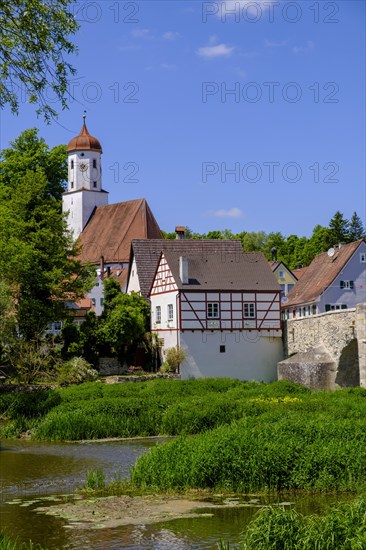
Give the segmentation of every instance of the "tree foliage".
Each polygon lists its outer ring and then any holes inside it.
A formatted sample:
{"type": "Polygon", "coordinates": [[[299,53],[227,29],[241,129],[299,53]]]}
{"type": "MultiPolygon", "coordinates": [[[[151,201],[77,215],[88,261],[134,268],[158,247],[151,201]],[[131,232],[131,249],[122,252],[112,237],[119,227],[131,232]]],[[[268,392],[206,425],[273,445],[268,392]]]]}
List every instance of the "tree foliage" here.
{"type": "Polygon", "coordinates": [[[22,94],[26,94],[29,103],[37,104],[37,114],[42,114],[47,122],[58,115],[56,110],[51,106],[51,102],[59,101],[63,110],[67,107],[68,89],[68,82],[71,76],[75,74],[75,70],[68,60],[68,56],[76,52],[76,46],[70,41],[69,36],[75,34],[79,26],[74,17],[68,9],[73,0],[0,0],[0,108],[10,104],[11,111],[18,114],[22,94]]]}
{"type": "MultiPolygon", "coordinates": [[[[354,212],[350,223],[339,210],[329,222],[329,226],[325,227],[318,224],[314,227],[312,236],[309,238],[292,234],[287,237],[278,232],[265,233],[264,231],[252,232],[244,231],[234,234],[228,229],[210,231],[206,234],[193,233],[190,229],[186,232],[186,239],[219,239],[240,240],[244,252],[254,252],[259,251],[263,252],[268,260],[272,259],[271,249],[276,248],[278,261],[282,261],[292,270],[299,265],[308,266],[315,257],[340,242],[352,242],[366,236],[361,218],[354,212]]],[[[175,239],[175,233],[166,233],[162,232],[165,239],[175,239]]]]}
{"type": "Polygon", "coordinates": [[[57,200],[61,200],[61,195],[65,189],[65,183],[67,179],[67,159],[66,146],[60,145],[50,149],[44,140],[38,136],[38,130],[35,128],[25,130],[20,136],[10,143],[10,147],[3,149],[0,153],[0,183],[8,187],[12,188],[16,187],[20,177],[25,175],[28,171],[35,172],[41,168],[47,180],[47,193],[57,200]]]}
{"type": "Polygon", "coordinates": [[[13,155],[7,150],[1,154],[0,179],[0,266],[1,280],[11,293],[13,313],[19,335],[29,342],[44,332],[48,322],[63,319],[67,313],[65,303],[76,301],[84,295],[84,291],[92,286],[93,273],[91,269],[82,265],[77,258],[78,250],[67,227],[66,220],[61,210],[61,203],[57,198],[62,188],[64,156],[58,153],[54,157],[42,141],[37,139],[36,134],[32,131],[23,133],[15,142],[16,146],[13,155]],[[59,161],[55,165],[55,172],[51,178],[50,157],[59,161]]]}

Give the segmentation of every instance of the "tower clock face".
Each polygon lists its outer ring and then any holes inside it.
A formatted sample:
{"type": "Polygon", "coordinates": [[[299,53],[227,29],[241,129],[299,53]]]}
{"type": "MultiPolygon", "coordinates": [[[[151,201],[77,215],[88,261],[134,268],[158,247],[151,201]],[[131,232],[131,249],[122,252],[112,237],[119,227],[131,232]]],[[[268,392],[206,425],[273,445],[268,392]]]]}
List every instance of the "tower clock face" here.
{"type": "Polygon", "coordinates": [[[81,172],[85,172],[87,169],[88,168],[86,163],[82,162],[81,164],[80,162],[79,168],[81,172]]]}

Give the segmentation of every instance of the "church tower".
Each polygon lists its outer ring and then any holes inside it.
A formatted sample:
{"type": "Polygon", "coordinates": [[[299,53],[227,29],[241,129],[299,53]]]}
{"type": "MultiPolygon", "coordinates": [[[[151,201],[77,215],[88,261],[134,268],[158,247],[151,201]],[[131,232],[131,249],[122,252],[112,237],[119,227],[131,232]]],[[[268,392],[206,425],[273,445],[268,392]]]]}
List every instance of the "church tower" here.
{"type": "Polygon", "coordinates": [[[83,120],[83,125],[79,135],[73,138],[67,145],[68,161],[68,185],[67,190],[63,195],[63,212],[68,212],[68,227],[73,233],[74,239],[77,239],[87,223],[95,207],[103,206],[108,204],[108,193],[102,189],[102,171],[101,160],[102,148],[100,143],[97,138],[91,136],[86,126],[86,116],[84,113],[83,120]]]}

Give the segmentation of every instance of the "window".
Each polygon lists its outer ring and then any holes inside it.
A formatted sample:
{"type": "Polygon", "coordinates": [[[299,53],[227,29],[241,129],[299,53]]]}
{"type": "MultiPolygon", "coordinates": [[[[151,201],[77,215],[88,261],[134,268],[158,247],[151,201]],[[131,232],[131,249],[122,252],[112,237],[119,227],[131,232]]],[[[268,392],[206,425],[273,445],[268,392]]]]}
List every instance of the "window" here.
{"type": "Polygon", "coordinates": [[[220,345],[220,353],[225,353],[226,351],[226,346],[224,345],[220,345]]]}
{"type": "Polygon", "coordinates": [[[71,169],[74,169],[74,160],[71,160],[71,169]]]}
{"type": "Polygon", "coordinates": [[[96,159],[93,159],[93,168],[97,168],[96,159]]]}
{"type": "Polygon", "coordinates": [[[62,328],[62,322],[54,322],[54,327],[53,327],[55,331],[60,331],[62,328]]]}
{"type": "Polygon", "coordinates": [[[315,315],[317,311],[317,308],[315,304],[313,304],[312,307],[312,314],[315,315]]]}
{"type": "Polygon", "coordinates": [[[354,281],[346,280],[344,281],[340,281],[340,288],[343,289],[354,289],[354,281]]]}
{"type": "Polygon", "coordinates": [[[213,303],[208,303],[207,306],[207,317],[210,318],[219,318],[219,303],[215,302],[213,303]]]}
{"type": "Polygon", "coordinates": [[[366,253],[360,253],[360,262],[362,263],[366,263],[366,253]]]}
{"type": "Polygon", "coordinates": [[[253,303],[244,303],[244,318],[255,318],[255,304],[253,303]]]}
{"type": "Polygon", "coordinates": [[[168,304],[167,309],[168,317],[168,321],[173,321],[173,306],[172,304],[168,304]]]}
{"type": "Polygon", "coordinates": [[[97,186],[97,182],[95,181],[93,181],[93,187],[96,188],[97,186]]]}
{"type": "Polygon", "coordinates": [[[74,187],[74,182],[71,182],[71,189],[75,188],[74,187]]]}
{"type": "Polygon", "coordinates": [[[289,293],[291,291],[294,286],[294,284],[288,284],[287,287],[287,292],[289,293]]]}
{"type": "Polygon", "coordinates": [[[103,306],[104,304],[104,298],[100,298],[100,306],[103,306]]]}
{"type": "Polygon", "coordinates": [[[286,294],[286,285],[284,284],[280,284],[281,292],[281,298],[283,298],[286,294]]]}
{"type": "Polygon", "coordinates": [[[96,304],[96,299],[94,298],[91,299],[93,306],[97,305],[96,304]]]}
{"type": "Polygon", "coordinates": [[[282,279],[284,278],[284,272],[285,271],[281,270],[279,272],[279,278],[282,279]]]}
{"type": "Polygon", "coordinates": [[[155,312],[156,316],[156,323],[161,323],[161,306],[156,306],[155,312]]]}
{"type": "Polygon", "coordinates": [[[345,304],[325,304],[325,310],[326,312],[329,311],[344,309],[347,309],[347,305],[345,304]]]}
{"type": "Polygon", "coordinates": [[[83,152],[79,155],[82,157],[84,157],[84,153],[83,152]]]}

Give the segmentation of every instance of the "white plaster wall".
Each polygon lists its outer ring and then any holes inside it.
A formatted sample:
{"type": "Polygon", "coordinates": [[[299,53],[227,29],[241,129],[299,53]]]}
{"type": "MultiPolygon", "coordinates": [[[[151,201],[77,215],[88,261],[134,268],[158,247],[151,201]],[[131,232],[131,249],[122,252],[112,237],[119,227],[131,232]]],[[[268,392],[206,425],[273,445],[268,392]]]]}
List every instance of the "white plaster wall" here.
{"type": "Polygon", "coordinates": [[[136,266],[136,261],[134,257],[133,260],[131,268],[130,275],[127,288],[127,293],[138,292],[140,292],[141,288],[140,286],[139,279],[136,266]]]}
{"type": "Polygon", "coordinates": [[[95,151],[76,151],[68,154],[68,191],[77,190],[83,188],[100,191],[102,188],[101,154],[95,151]],[[81,171],[78,166],[83,163],[87,165],[87,170],[81,171]],[[96,159],[96,168],[93,168],[93,159],[96,159]],[[74,169],[71,168],[72,160],[74,163],[74,169]],[[92,184],[96,180],[96,187],[92,184]],[[73,187],[71,187],[71,183],[74,183],[73,187]]]}
{"type": "Polygon", "coordinates": [[[163,360],[165,360],[167,350],[172,347],[176,347],[179,343],[179,334],[177,330],[178,324],[178,310],[177,312],[178,305],[177,300],[178,292],[177,291],[161,294],[151,296],[151,322],[152,330],[156,331],[159,338],[163,340],[162,350],[163,360]],[[156,321],[156,306],[161,305],[161,323],[157,324],[156,321]],[[173,304],[173,321],[168,322],[168,304],[173,304]]]}
{"type": "Polygon", "coordinates": [[[156,330],[167,329],[171,328],[172,329],[178,328],[177,319],[177,310],[178,306],[177,301],[178,291],[174,291],[166,293],[163,294],[151,295],[151,319],[152,329],[156,330]],[[161,307],[161,323],[157,324],[156,321],[156,316],[155,312],[158,305],[162,306],[161,307]],[[173,321],[168,322],[168,304],[173,304],[173,321]]]}
{"type": "Polygon", "coordinates": [[[277,379],[277,363],[284,358],[281,337],[272,335],[271,331],[215,332],[184,331],[179,333],[180,345],[187,355],[180,369],[182,379],[205,377],[224,377],[237,378],[243,380],[253,380],[269,382],[277,379]],[[220,353],[220,345],[225,345],[226,349],[225,353],[220,353]]]}
{"type": "MultiPolygon", "coordinates": [[[[63,212],[69,212],[68,219],[67,218],[69,230],[72,230],[74,239],[78,237],[82,231],[95,207],[103,206],[108,204],[108,193],[97,191],[80,190],[74,192],[63,194],[63,212]]],[[[85,246],[92,246],[93,243],[85,243],[85,246]]]]}

